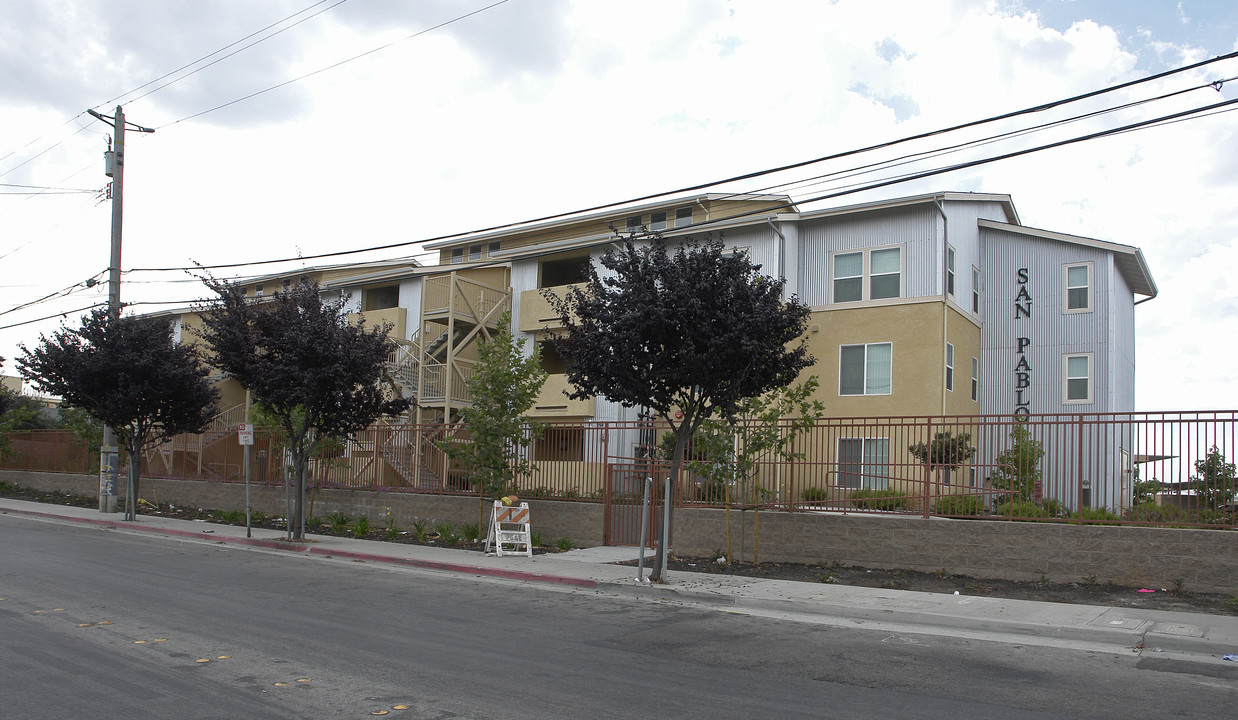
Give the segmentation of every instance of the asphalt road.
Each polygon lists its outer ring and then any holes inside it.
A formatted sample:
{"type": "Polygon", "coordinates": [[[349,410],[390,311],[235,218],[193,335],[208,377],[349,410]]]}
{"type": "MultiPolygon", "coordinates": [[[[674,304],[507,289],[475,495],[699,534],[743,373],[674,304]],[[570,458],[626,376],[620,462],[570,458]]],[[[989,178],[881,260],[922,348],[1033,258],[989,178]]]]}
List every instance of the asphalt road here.
{"type": "Polygon", "coordinates": [[[765,618],[569,589],[178,540],[4,515],[0,517],[0,718],[361,718],[383,713],[406,718],[952,718],[1229,718],[1238,703],[1238,684],[1222,668],[1175,657],[1163,658],[827,627],[790,619],[765,618]]]}

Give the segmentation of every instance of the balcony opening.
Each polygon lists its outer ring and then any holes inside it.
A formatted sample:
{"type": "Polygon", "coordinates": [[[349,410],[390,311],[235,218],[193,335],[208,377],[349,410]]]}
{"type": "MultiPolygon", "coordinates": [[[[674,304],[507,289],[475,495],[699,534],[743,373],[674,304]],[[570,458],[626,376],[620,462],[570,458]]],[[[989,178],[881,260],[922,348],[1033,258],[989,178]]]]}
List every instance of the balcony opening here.
{"type": "Polygon", "coordinates": [[[540,341],[538,345],[541,357],[541,369],[551,375],[562,374],[566,372],[566,363],[556,350],[552,342],[546,341],[540,341]]]}
{"type": "Polygon", "coordinates": [[[541,263],[540,272],[541,277],[539,287],[543,288],[554,287],[584,282],[587,278],[590,259],[588,255],[550,260],[541,263]]]}
{"type": "Polygon", "coordinates": [[[367,288],[363,290],[363,311],[375,311],[397,307],[399,302],[399,285],[393,285],[374,288],[367,288]]]}

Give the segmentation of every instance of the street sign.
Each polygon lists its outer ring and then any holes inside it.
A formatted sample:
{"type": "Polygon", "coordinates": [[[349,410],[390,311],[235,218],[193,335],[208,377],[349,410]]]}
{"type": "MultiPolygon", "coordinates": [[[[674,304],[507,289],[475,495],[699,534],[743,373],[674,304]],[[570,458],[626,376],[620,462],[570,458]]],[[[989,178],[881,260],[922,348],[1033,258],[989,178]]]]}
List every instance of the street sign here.
{"type": "Polygon", "coordinates": [[[238,426],[239,435],[238,433],[239,445],[246,446],[250,446],[254,444],[254,424],[242,424],[238,426]]]}

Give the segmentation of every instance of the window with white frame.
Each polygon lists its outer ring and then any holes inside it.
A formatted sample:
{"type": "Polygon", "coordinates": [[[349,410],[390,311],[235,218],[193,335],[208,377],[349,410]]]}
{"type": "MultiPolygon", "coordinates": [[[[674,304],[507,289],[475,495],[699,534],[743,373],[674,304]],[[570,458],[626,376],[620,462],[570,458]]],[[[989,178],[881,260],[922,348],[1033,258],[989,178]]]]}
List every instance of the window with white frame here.
{"type": "Polygon", "coordinates": [[[482,255],[482,245],[478,244],[469,246],[468,251],[468,259],[471,261],[476,261],[481,259],[482,255]]]}
{"type": "Polygon", "coordinates": [[[840,345],[840,367],[839,394],[843,396],[878,395],[890,395],[892,390],[892,343],[874,343],[859,345],[840,345]]]}
{"type": "Polygon", "coordinates": [[[1068,313],[1090,312],[1092,308],[1091,300],[1092,272],[1092,262],[1065,265],[1063,270],[1064,276],[1064,292],[1063,303],[1064,311],[1068,313]]]}
{"type": "Polygon", "coordinates": [[[902,255],[900,247],[893,247],[833,254],[833,302],[850,302],[901,297],[902,255]]]}
{"type": "Polygon", "coordinates": [[[488,244],[487,249],[487,256],[493,256],[500,251],[501,247],[501,241],[493,241],[488,244]]]}
{"type": "Polygon", "coordinates": [[[949,297],[955,297],[955,251],[953,247],[947,246],[946,255],[946,292],[949,297]]]}
{"type": "Polygon", "coordinates": [[[979,367],[978,358],[974,357],[971,360],[971,392],[970,396],[972,401],[978,401],[978,379],[979,367]]]}
{"type": "Polygon", "coordinates": [[[972,310],[973,314],[979,314],[980,306],[980,273],[979,269],[973,266],[972,269],[972,310]]]}
{"type": "Polygon", "coordinates": [[[456,264],[463,263],[464,259],[464,248],[456,248],[451,250],[450,261],[451,264],[456,264]]]}
{"type": "Polygon", "coordinates": [[[888,484],[889,448],[889,438],[838,438],[838,463],[837,486],[842,488],[861,489],[887,489],[888,484]]]}
{"type": "Polygon", "coordinates": [[[675,227],[677,228],[689,226],[693,224],[693,207],[682,207],[675,210],[675,227]]]}
{"type": "Polygon", "coordinates": [[[853,253],[837,254],[834,257],[833,280],[833,294],[835,302],[849,302],[863,299],[863,273],[864,257],[862,251],[853,253]]]}
{"type": "Polygon", "coordinates": [[[954,379],[954,346],[950,343],[946,343],[945,366],[945,387],[947,391],[953,391],[954,379]]]}
{"type": "Polygon", "coordinates": [[[869,299],[897,298],[901,296],[901,249],[896,247],[869,251],[870,268],[869,299]]]}
{"type": "Polygon", "coordinates": [[[1063,360],[1063,374],[1064,378],[1063,395],[1064,402],[1068,404],[1079,404],[1092,402],[1093,396],[1092,368],[1093,364],[1093,358],[1091,353],[1064,355],[1063,360]]]}
{"type": "Polygon", "coordinates": [[[649,229],[655,231],[662,230],[667,227],[667,213],[664,211],[660,211],[651,213],[650,218],[649,229]]]}
{"type": "Polygon", "coordinates": [[[625,227],[627,232],[636,232],[640,230],[642,225],[642,216],[634,216],[626,218],[625,227]]]}

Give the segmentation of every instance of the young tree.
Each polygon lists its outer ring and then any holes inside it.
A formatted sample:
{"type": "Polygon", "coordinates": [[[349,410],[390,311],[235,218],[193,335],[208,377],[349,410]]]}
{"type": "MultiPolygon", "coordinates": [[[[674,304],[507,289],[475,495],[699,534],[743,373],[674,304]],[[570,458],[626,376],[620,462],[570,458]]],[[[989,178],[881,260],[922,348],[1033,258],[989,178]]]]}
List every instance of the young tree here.
{"type": "Polygon", "coordinates": [[[514,488],[518,479],[532,474],[535,468],[524,452],[541,433],[542,427],[523,418],[535,403],[547,376],[541,365],[540,349],[535,347],[531,355],[524,355],[525,340],[515,337],[510,328],[511,316],[507,311],[501,316],[497,333],[481,341],[478,348],[479,359],[472,376],[466,380],[473,404],[460,411],[470,437],[468,441],[443,443],[443,450],[460,464],[470,481],[478,490],[481,505],[479,509],[479,529],[483,527],[486,499],[495,499],[514,488]]]}
{"type": "Polygon", "coordinates": [[[714,494],[726,502],[726,555],[728,563],[733,561],[731,538],[731,507],[737,504],[741,514],[741,535],[742,539],[744,510],[754,510],[753,563],[757,562],[756,516],[760,506],[770,491],[757,483],[759,463],[770,460],[788,462],[804,459],[804,454],[794,449],[795,440],[810,432],[824,414],[824,405],[813,397],[820,384],[815,374],[799,384],[778,388],[760,396],[745,399],[732,419],[710,418],[704,422],[692,441],[693,447],[704,457],[687,461],[686,466],[706,481],[714,494]]]}
{"type": "Polygon", "coordinates": [[[1194,465],[1197,475],[1191,479],[1191,487],[1195,492],[1199,502],[1199,509],[1207,511],[1218,511],[1238,493],[1238,472],[1234,463],[1228,462],[1224,454],[1220,452],[1217,446],[1213,445],[1203,459],[1194,461],[1194,465]]]}
{"type": "Polygon", "coordinates": [[[1009,436],[1012,442],[1011,447],[1001,453],[996,459],[996,467],[990,478],[991,485],[998,490],[1008,491],[1013,497],[1003,498],[1002,503],[1014,500],[1027,501],[1032,500],[1041,477],[1040,462],[1045,453],[1041,442],[1033,439],[1031,433],[1024,424],[1016,422],[1012,428],[1009,436]]]}
{"type": "Polygon", "coordinates": [[[79,407],[112,428],[129,458],[129,478],[126,505],[126,519],[135,519],[141,454],[181,433],[201,432],[213,416],[218,393],[207,380],[208,371],[194,347],[175,342],[168,320],[155,317],[110,318],[106,309],[98,309],[84,318],[80,329],[62,329],[49,338],[43,336],[34,351],[22,346],[18,364],[21,374],[42,391],[62,398],[62,407],[79,407]]]}
{"type": "Polygon", "coordinates": [[[384,415],[398,415],[409,406],[385,372],[385,360],[394,349],[394,341],[387,337],[388,326],[369,327],[348,322],[342,300],[323,302],[317,283],[300,282],[267,298],[247,299],[239,287],[207,278],[206,285],[219,296],[216,301],[201,308],[202,326],[199,333],[214,354],[210,362],[249,389],[277,420],[289,446],[296,482],[296,497],[293,515],[289,520],[295,538],[303,539],[304,495],[307,466],[314,448],[325,438],[348,438],[384,415]]]}
{"type": "Polygon", "coordinates": [[[934,433],[932,441],[928,443],[921,442],[908,447],[909,453],[931,471],[943,469],[949,472],[974,456],[977,448],[971,444],[971,433],[960,433],[956,435],[948,431],[934,433]]]}
{"type": "Polygon", "coordinates": [[[801,341],[791,348],[804,331],[810,310],[796,299],[783,299],[784,282],[761,274],[745,253],[725,253],[721,238],[686,239],[672,254],[661,235],[653,234],[648,245],[638,246],[631,235],[623,241],[621,248],[608,250],[600,260],[604,275],[591,265],[587,282],[568,291],[562,299],[547,291],[544,295],[564,321],[564,329],[553,341],[564,359],[574,398],[602,395],[627,407],[646,407],[664,418],[675,434],[676,441],[667,482],[659,546],[651,579],[660,580],[664,572],[671,510],[671,485],[682,467],[684,448],[703,422],[711,416],[735,417],[743,401],[792,382],[801,370],[814,362],[801,341]]]}

